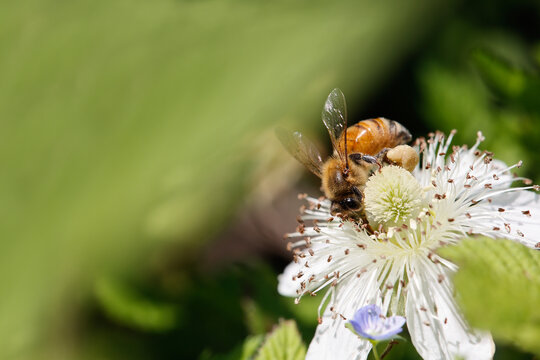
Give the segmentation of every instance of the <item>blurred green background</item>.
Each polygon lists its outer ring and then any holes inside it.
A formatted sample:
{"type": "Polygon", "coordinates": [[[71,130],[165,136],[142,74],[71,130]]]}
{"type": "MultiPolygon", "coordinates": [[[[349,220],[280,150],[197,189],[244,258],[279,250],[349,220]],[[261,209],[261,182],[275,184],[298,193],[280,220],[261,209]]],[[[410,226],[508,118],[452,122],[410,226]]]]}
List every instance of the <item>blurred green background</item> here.
{"type": "MultiPolygon", "coordinates": [[[[237,358],[246,337],[266,334],[280,318],[294,319],[307,344],[316,326],[316,301],[304,301],[300,307],[276,294],[277,275],[290,260],[281,235],[294,229],[298,207],[297,192],[318,193],[317,179],[305,171],[281,147],[273,133],[277,125],[300,130],[329,150],[329,144],[320,120],[321,105],[332,88],[340,87],[347,97],[350,123],[379,115],[400,121],[418,137],[434,130],[458,129],[457,142],[473,143],[479,129],[488,137],[484,146],[509,163],[524,160],[523,174],[540,182],[540,27],[540,3],[533,1],[479,1],[474,3],[451,0],[372,1],[120,0],[99,1],[27,0],[0,2],[0,359],[192,359],[237,358]]],[[[502,320],[493,301],[463,297],[463,305],[475,325],[491,328],[497,339],[497,359],[530,359],[540,351],[532,339],[540,338],[539,282],[519,283],[520,297],[511,293],[502,320]],[[531,329],[525,340],[513,331],[524,323],[505,324],[525,298],[532,306],[521,316],[531,329]],[[474,309],[487,312],[479,316],[474,309]]],[[[453,255],[477,276],[487,276],[467,253],[453,255]]],[[[413,347],[405,343],[392,353],[392,358],[417,359],[413,347]]],[[[458,292],[471,286],[457,278],[458,292]]],[[[537,253],[526,253],[540,269],[537,253]]]]}

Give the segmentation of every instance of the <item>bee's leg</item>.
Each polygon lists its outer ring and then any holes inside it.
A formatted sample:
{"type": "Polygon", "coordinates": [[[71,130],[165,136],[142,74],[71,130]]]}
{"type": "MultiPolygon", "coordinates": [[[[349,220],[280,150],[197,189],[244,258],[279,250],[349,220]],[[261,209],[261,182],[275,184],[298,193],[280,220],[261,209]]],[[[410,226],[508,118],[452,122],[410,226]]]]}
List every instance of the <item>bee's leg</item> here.
{"type": "Polygon", "coordinates": [[[387,157],[387,153],[392,149],[390,148],[383,148],[380,152],[375,155],[375,157],[380,165],[379,170],[385,165],[394,164],[394,162],[387,157]]]}
{"type": "Polygon", "coordinates": [[[357,164],[361,165],[362,161],[369,164],[376,165],[379,167],[379,171],[382,167],[382,165],[377,156],[366,155],[359,153],[354,153],[349,155],[349,158],[357,164]]]}

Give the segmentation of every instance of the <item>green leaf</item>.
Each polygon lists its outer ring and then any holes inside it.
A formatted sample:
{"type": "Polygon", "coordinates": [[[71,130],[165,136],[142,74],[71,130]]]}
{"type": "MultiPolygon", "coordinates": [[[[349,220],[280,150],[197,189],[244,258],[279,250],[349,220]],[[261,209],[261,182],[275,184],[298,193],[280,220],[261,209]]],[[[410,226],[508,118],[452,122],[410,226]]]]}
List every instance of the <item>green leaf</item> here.
{"type": "Polygon", "coordinates": [[[455,282],[458,294],[458,299],[461,303],[467,317],[473,326],[490,330],[497,340],[513,343],[527,351],[540,354],[540,306],[540,252],[529,249],[519,244],[506,240],[495,240],[487,238],[473,238],[465,241],[458,246],[450,248],[444,250],[443,254],[460,265],[460,269],[455,278],[455,282]]]}
{"type": "Polygon", "coordinates": [[[301,360],[305,358],[306,352],[306,348],[302,341],[294,321],[290,320],[288,321],[281,321],[278,327],[270,333],[263,346],[255,359],[258,360],[301,360]]]}
{"type": "Polygon", "coordinates": [[[258,335],[254,336],[251,336],[247,338],[242,347],[242,350],[240,359],[243,360],[247,360],[252,358],[262,343],[264,339],[264,335],[258,335]]]}

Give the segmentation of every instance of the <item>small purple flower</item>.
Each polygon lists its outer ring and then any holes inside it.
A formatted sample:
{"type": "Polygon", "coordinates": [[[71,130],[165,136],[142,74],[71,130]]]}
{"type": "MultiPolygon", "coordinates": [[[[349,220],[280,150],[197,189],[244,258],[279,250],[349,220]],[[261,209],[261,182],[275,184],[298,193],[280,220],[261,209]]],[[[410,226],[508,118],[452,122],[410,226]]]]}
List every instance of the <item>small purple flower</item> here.
{"type": "Polygon", "coordinates": [[[368,305],[359,309],[354,315],[350,323],[358,335],[364,338],[374,340],[386,340],[391,338],[402,331],[402,327],[405,323],[405,317],[399,316],[385,317],[381,315],[381,309],[376,305],[368,305]]]}

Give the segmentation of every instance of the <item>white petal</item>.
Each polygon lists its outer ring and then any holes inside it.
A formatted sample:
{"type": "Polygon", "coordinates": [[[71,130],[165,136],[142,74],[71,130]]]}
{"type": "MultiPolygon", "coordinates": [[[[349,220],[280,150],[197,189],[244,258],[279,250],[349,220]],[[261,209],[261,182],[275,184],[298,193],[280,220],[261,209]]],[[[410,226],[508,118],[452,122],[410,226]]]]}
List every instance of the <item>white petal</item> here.
{"type": "Polygon", "coordinates": [[[278,276],[278,293],[285,296],[295,297],[299,295],[297,291],[299,287],[299,282],[293,279],[301,270],[302,265],[299,263],[291,262],[285,269],[283,273],[278,276]]]}
{"type": "Polygon", "coordinates": [[[411,270],[412,274],[409,279],[406,307],[407,326],[414,346],[423,359],[429,360],[452,359],[459,357],[464,359],[485,360],[492,359],[495,349],[491,334],[478,332],[469,328],[463,316],[457,307],[453,298],[451,284],[448,278],[448,273],[441,264],[437,265],[426,259],[419,260],[411,270]]]}
{"type": "MultiPolygon", "coordinates": [[[[314,255],[312,256],[306,248],[302,250],[303,257],[298,257],[296,262],[292,262],[287,266],[282,274],[278,276],[278,292],[282,295],[296,297],[301,296],[301,283],[305,283],[305,287],[302,291],[307,290],[315,290],[323,283],[329,281],[324,279],[324,275],[331,273],[335,262],[328,262],[329,255],[333,255],[336,261],[338,257],[334,248],[322,242],[325,240],[321,240],[313,239],[314,243],[310,246],[314,255]],[[315,276],[316,281],[308,281],[312,275],[315,276]]],[[[322,236],[320,238],[326,238],[322,236]]]]}
{"type": "Polygon", "coordinates": [[[360,278],[352,277],[339,284],[339,288],[335,300],[331,300],[324,313],[322,322],[317,328],[316,333],[309,347],[306,357],[307,360],[322,359],[320,360],[337,359],[357,360],[366,359],[371,349],[371,345],[368,341],[360,339],[345,327],[346,321],[339,314],[343,315],[348,319],[353,317],[354,314],[359,308],[368,304],[376,304],[380,306],[381,300],[380,294],[377,284],[377,269],[372,269],[360,278]],[[336,312],[330,311],[332,306],[336,312]]]}
{"type": "Polygon", "coordinates": [[[473,206],[471,213],[491,212],[494,216],[485,219],[482,223],[484,229],[481,232],[477,227],[473,227],[473,232],[484,234],[493,237],[502,237],[517,241],[531,248],[535,248],[540,242],[540,196],[532,191],[519,190],[502,194],[493,198],[491,203],[484,202],[477,211],[473,206]],[[494,227],[500,228],[500,231],[493,231],[494,227]],[[500,213],[499,209],[504,210],[500,213]],[[529,212],[524,214],[523,212],[529,212]]]}

